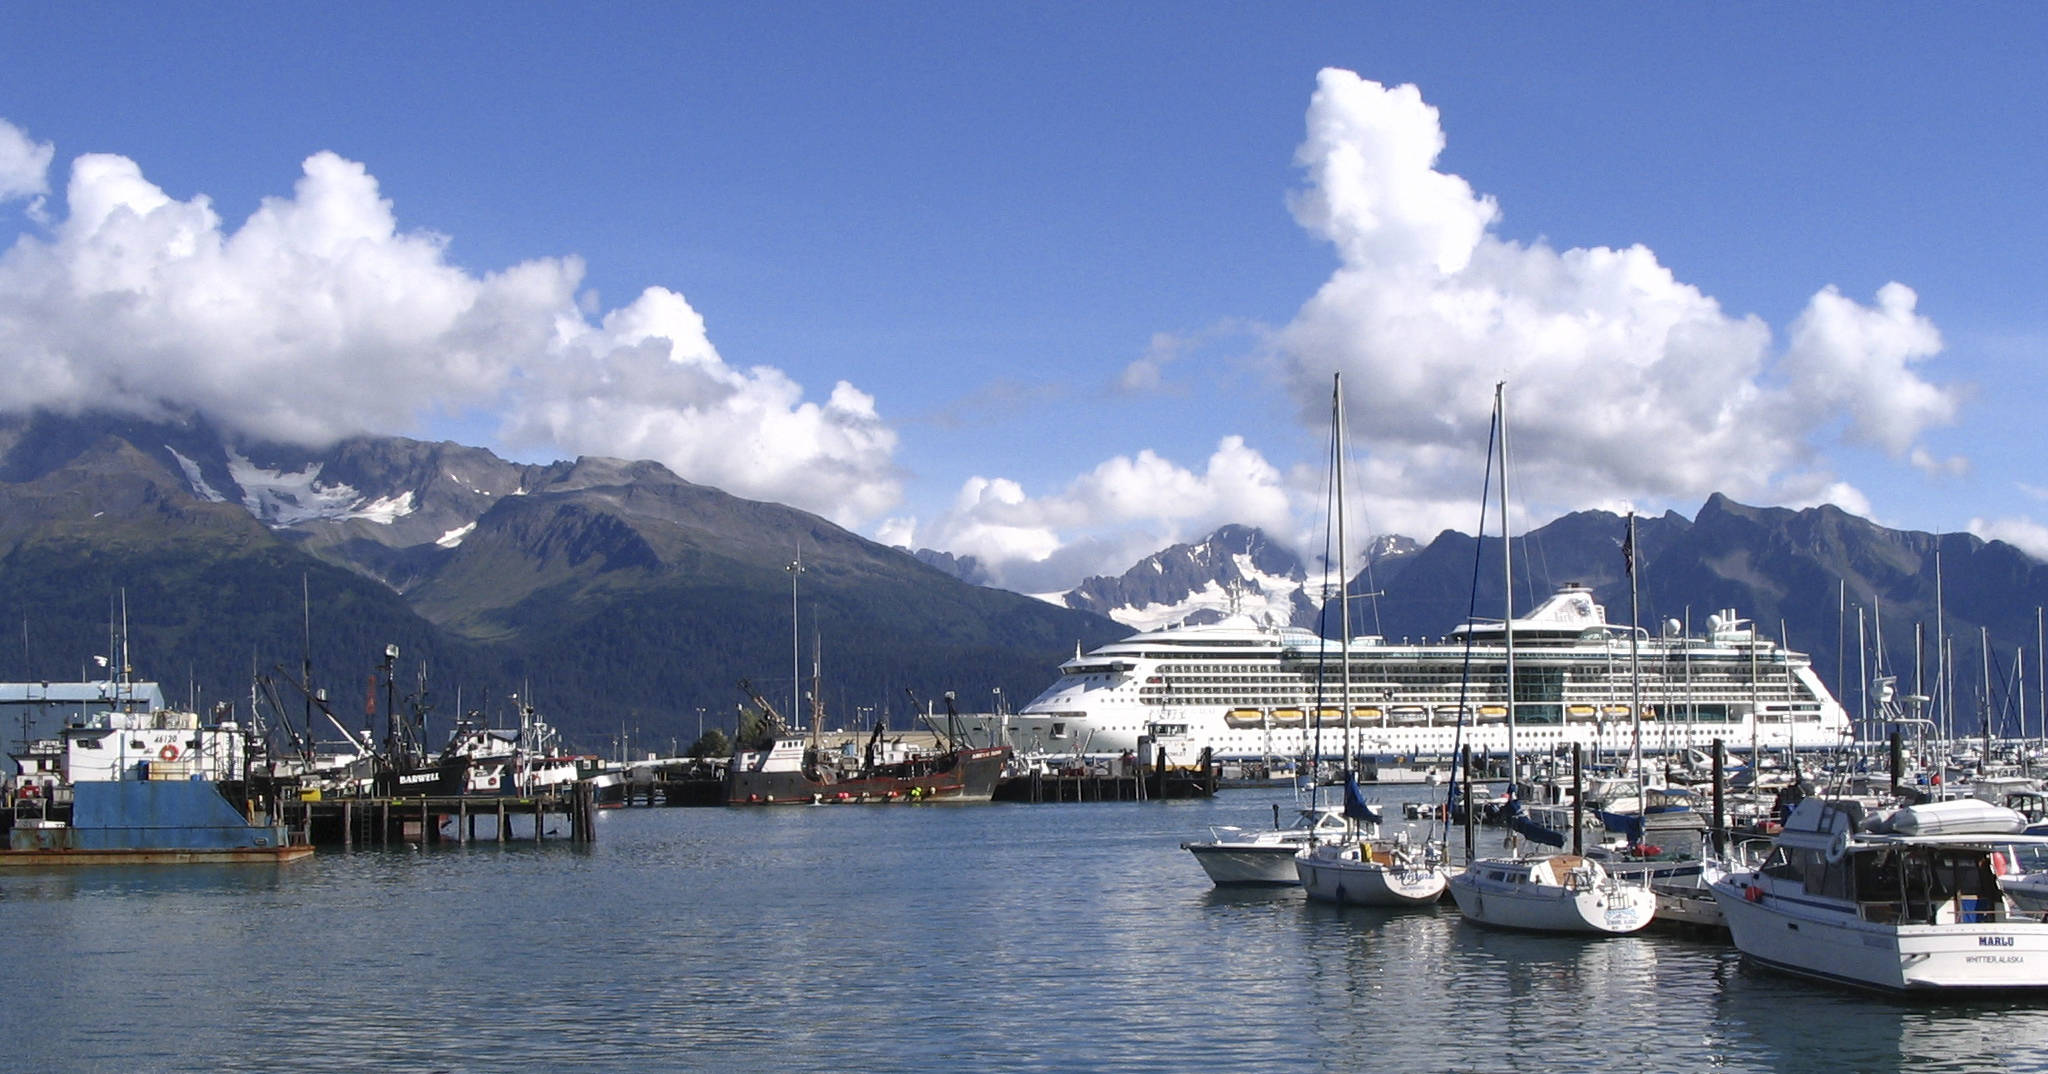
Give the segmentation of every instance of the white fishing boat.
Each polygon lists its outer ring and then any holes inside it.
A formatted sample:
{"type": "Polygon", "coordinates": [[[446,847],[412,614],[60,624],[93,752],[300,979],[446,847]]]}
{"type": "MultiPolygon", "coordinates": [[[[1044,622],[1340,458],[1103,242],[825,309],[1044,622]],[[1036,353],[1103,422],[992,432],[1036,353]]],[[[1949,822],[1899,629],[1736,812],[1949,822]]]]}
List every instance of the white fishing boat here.
{"type": "Polygon", "coordinates": [[[1292,825],[1251,832],[1237,826],[1212,826],[1210,840],[1181,843],[1181,848],[1190,852],[1217,886],[1250,885],[1291,886],[1300,882],[1295,869],[1295,854],[1317,841],[1332,842],[1345,838],[1350,830],[1338,806],[1327,806],[1299,809],[1292,825]]]}
{"type": "Polygon", "coordinates": [[[1982,802],[1958,800],[1909,806],[1867,825],[1861,804],[1810,797],[1795,806],[1761,867],[1726,874],[1710,885],[1738,949],[1754,962],[1789,973],[1861,987],[1898,992],[1950,992],[2048,989],[2048,923],[2016,903],[2004,884],[2016,859],[2037,860],[2048,848],[2048,839],[2019,834],[2025,820],[2009,810],[1982,802]]]}
{"type": "Polygon", "coordinates": [[[1471,863],[1464,872],[1450,878],[1448,887],[1463,916],[1482,924],[1524,930],[1600,934],[1624,934],[1641,930],[1655,917],[1656,901],[1650,887],[1612,876],[1599,862],[1579,855],[1555,854],[1535,857],[1484,859],[1471,863]]]}

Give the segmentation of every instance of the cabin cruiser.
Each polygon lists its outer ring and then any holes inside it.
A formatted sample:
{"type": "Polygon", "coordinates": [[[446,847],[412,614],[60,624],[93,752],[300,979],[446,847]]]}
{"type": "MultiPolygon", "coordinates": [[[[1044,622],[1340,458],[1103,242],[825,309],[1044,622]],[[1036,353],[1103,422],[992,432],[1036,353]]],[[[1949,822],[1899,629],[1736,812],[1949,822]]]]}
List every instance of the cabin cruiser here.
{"type": "Polygon", "coordinates": [[[1245,885],[1291,886],[1300,882],[1295,867],[1296,853],[1319,842],[1334,843],[1348,837],[1351,830],[1339,806],[1301,807],[1291,825],[1248,833],[1239,826],[1214,826],[1209,841],[1182,842],[1181,848],[1191,852],[1216,886],[1245,885]]]}
{"type": "Polygon", "coordinates": [[[1795,805],[1761,867],[1724,874],[1709,885],[1739,950],[1758,963],[1784,972],[1872,989],[1903,992],[1953,992],[2006,989],[2048,989],[2048,923],[2018,904],[2004,886],[2018,859],[2038,860],[2048,852],[2048,839],[2019,834],[2026,823],[2016,812],[1989,803],[1965,799],[1910,805],[1873,820],[1857,801],[1809,798],[1795,805]]]}

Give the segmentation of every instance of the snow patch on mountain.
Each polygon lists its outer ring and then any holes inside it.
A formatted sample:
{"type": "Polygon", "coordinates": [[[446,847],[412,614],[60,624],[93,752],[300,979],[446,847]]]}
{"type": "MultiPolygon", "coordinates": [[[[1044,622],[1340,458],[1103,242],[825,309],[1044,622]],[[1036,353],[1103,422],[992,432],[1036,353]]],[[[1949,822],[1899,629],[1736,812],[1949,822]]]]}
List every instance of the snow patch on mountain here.
{"type": "Polygon", "coordinates": [[[1137,631],[1150,631],[1185,621],[1214,622],[1233,616],[1242,616],[1273,625],[1288,625],[1296,612],[1292,592],[1284,589],[1264,590],[1240,585],[1228,586],[1211,580],[1179,601],[1113,608],[1106,614],[1137,631]]]}
{"type": "Polygon", "coordinates": [[[437,546],[448,549],[452,549],[458,547],[466,537],[470,533],[476,528],[477,522],[471,522],[460,527],[447,531],[434,541],[437,546]]]}
{"type": "Polygon", "coordinates": [[[178,464],[194,494],[210,502],[227,502],[227,497],[211,486],[204,478],[198,463],[166,445],[166,449],[178,464]]]}
{"type": "Polygon", "coordinates": [[[297,472],[265,470],[237,452],[227,452],[229,472],[243,493],[242,503],[253,515],[274,528],[286,528],[312,521],[362,519],[388,525],[416,510],[410,490],[395,496],[367,499],[355,488],[345,483],[323,484],[318,480],[323,466],[316,462],[297,472]]]}

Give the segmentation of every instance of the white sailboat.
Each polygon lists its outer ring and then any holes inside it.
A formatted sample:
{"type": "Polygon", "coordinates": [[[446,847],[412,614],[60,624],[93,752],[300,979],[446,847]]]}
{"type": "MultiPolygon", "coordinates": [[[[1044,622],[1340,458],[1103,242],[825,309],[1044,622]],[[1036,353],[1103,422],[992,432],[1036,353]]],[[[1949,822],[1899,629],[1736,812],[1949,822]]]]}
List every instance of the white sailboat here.
{"type": "MultiPolygon", "coordinates": [[[[1529,930],[1611,934],[1634,932],[1646,926],[1655,915],[1655,897],[1648,886],[1622,881],[1595,861],[1579,855],[1562,853],[1523,859],[1518,852],[1508,857],[1473,860],[1461,874],[1451,877],[1447,886],[1464,916],[1480,924],[1529,930]]],[[[1508,538],[1507,437],[1504,384],[1496,385],[1495,416],[1499,433],[1501,468],[1500,497],[1507,624],[1512,624],[1513,580],[1511,545],[1508,538]]],[[[1503,629],[1505,667],[1510,700],[1506,719],[1511,789],[1514,785],[1516,720],[1514,630],[1503,629]]]]}
{"type": "MultiPolygon", "coordinates": [[[[1341,904],[1407,906],[1435,903],[1442,895],[1448,878],[1442,863],[1445,857],[1437,843],[1416,847],[1404,832],[1391,839],[1381,837],[1380,817],[1364,800],[1354,772],[1347,775],[1344,814],[1352,826],[1341,841],[1309,844],[1294,857],[1293,867],[1309,898],[1341,904]]],[[[1344,504],[1344,455],[1345,433],[1341,377],[1338,373],[1333,391],[1334,525],[1336,535],[1342,628],[1340,633],[1343,696],[1350,697],[1351,618],[1349,612],[1349,578],[1346,568],[1344,504]]],[[[1353,765],[1351,729],[1346,721],[1346,765],[1353,765]]]]}
{"type": "Polygon", "coordinates": [[[1301,884],[1309,898],[1344,905],[1381,906],[1416,906],[1432,904],[1443,898],[1448,879],[1442,845],[1432,842],[1414,843],[1404,831],[1392,837],[1381,836],[1380,819],[1364,802],[1354,778],[1347,782],[1345,811],[1352,825],[1340,841],[1314,844],[1301,850],[1292,861],[1301,884]]]}

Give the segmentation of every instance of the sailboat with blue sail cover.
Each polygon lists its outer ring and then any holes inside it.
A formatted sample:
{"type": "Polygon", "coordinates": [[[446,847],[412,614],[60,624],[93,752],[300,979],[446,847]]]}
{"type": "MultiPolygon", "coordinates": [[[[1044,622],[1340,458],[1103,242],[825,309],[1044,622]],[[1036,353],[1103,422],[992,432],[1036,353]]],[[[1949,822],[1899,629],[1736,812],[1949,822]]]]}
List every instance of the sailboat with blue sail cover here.
{"type": "MultiPolygon", "coordinates": [[[[1384,906],[1410,906],[1434,903],[1442,897],[1447,879],[1441,845],[1427,842],[1417,846],[1405,831],[1388,838],[1381,834],[1382,817],[1365,799],[1352,769],[1345,776],[1343,814],[1348,826],[1341,840],[1316,843],[1304,848],[1294,857],[1293,867],[1308,898],[1341,904],[1384,906]]],[[[1349,579],[1345,569],[1344,503],[1344,419],[1341,372],[1333,389],[1333,526],[1336,536],[1340,610],[1342,619],[1340,659],[1344,697],[1350,697],[1351,620],[1349,606],[1349,579]]],[[[1349,726],[1347,722],[1346,756],[1350,760],[1349,726]]]]}
{"type": "MultiPolygon", "coordinates": [[[[1638,931],[1652,920],[1657,905],[1648,885],[1625,882],[1609,873],[1598,861],[1576,854],[1562,853],[1522,857],[1520,837],[1554,836],[1522,815],[1511,778],[1508,808],[1511,830],[1509,856],[1474,860],[1447,884],[1463,915],[1480,924],[1539,931],[1615,934],[1638,931]]],[[[1515,771],[1516,688],[1512,598],[1513,570],[1507,524],[1507,432],[1504,383],[1496,386],[1494,415],[1501,466],[1500,499],[1502,530],[1504,591],[1508,594],[1503,635],[1508,697],[1507,727],[1510,773],[1515,771]]],[[[1563,846],[1561,835],[1550,845],[1563,846]]]]}

